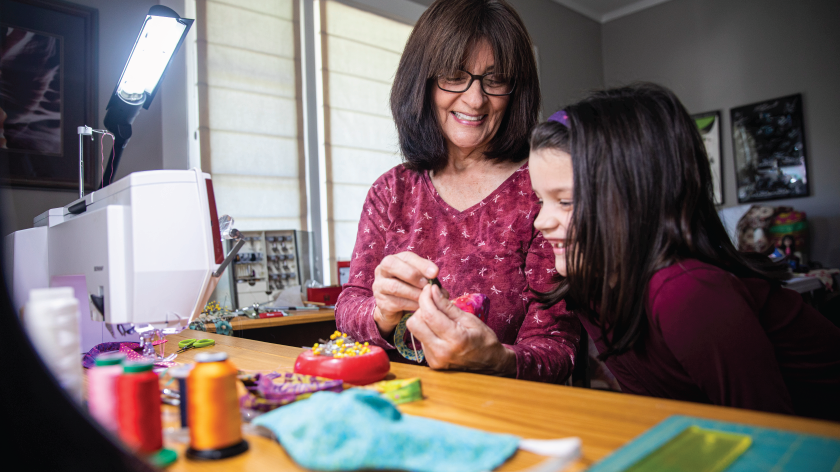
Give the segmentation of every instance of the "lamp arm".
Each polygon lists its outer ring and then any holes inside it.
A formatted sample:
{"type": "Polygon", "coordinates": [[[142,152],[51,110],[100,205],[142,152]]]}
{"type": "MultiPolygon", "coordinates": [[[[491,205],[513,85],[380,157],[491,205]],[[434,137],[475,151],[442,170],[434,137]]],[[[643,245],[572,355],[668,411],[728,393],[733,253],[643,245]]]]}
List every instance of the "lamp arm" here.
{"type": "Polygon", "coordinates": [[[113,176],[116,175],[117,168],[122,154],[125,147],[132,136],[132,127],[131,125],[141,109],[141,104],[129,104],[121,100],[114,94],[109,102],[104,120],[104,125],[114,136],[114,151],[112,157],[109,157],[108,162],[101,180],[100,189],[112,183],[113,176]]]}
{"type": "Polygon", "coordinates": [[[115,138],[113,145],[113,154],[109,158],[103,172],[102,178],[98,189],[100,189],[111,184],[121,158],[124,149],[128,142],[131,135],[131,125],[126,125],[128,137],[123,137],[113,131],[115,138]]]}

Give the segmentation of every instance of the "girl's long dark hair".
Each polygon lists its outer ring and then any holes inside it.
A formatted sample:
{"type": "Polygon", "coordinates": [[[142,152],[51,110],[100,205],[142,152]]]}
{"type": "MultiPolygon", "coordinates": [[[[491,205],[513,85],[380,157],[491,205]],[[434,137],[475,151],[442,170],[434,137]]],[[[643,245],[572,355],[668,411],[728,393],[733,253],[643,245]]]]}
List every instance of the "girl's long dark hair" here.
{"type": "Polygon", "coordinates": [[[631,350],[639,342],[647,326],[646,301],[648,283],[656,271],[686,259],[693,258],[726,270],[739,277],[755,277],[774,280],[785,278],[786,272],[782,265],[772,264],[766,257],[739,253],[733,245],[719,218],[714,205],[710,166],[699,131],[678,98],[670,90],[656,84],[642,83],[629,86],[596,92],[580,102],[565,108],[569,121],[569,129],[556,122],[541,123],[532,133],[530,149],[557,148],[573,156],[574,206],[567,238],[567,276],[551,291],[541,295],[543,303],[552,305],[565,298],[568,308],[582,314],[602,330],[606,351],[600,354],[602,359],[631,350]]]}

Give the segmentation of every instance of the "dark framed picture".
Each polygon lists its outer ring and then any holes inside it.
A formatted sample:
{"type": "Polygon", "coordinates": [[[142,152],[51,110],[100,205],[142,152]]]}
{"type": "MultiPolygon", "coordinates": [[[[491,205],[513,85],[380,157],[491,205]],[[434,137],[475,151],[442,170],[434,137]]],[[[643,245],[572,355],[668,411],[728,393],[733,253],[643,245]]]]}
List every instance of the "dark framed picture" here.
{"type": "Polygon", "coordinates": [[[715,204],[719,205],[724,202],[724,198],[722,182],[723,173],[722,162],[722,134],[721,111],[714,111],[710,112],[691,115],[697,125],[705,146],[711,170],[713,185],[715,204]]]}
{"type": "Polygon", "coordinates": [[[801,93],[731,109],[733,147],[736,169],[737,193],[739,203],[809,196],[809,188],[806,161],[805,135],[801,93]]]}
{"type": "MultiPolygon", "coordinates": [[[[79,181],[79,140],[76,127],[86,125],[97,128],[97,61],[98,11],[94,9],[60,1],[32,0],[0,0],[0,147],[0,186],[78,189],[79,181]]],[[[95,147],[87,136],[84,151],[86,189],[94,190],[96,167],[93,159],[95,147]]]]}

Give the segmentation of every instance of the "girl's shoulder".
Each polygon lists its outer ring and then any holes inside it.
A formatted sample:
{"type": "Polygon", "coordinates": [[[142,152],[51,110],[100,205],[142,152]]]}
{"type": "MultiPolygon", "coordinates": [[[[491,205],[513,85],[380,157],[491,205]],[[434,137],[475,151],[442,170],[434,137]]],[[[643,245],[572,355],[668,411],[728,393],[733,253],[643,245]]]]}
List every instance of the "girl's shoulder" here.
{"type": "Polygon", "coordinates": [[[659,270],[651,277],[650,288],[661,286],[677,279],[699,277],[705,279],[723,278],[727,280],[735,275],[717,266],[700,261],[696,259],[685,259],[676,262],[669,266],[659,270]]]}
{"type": "Polygon", "coordinates": [[[749,296],[742,280],[730,272],[717,266],[694,259],[684,259],[657,271],[651,278],[648,287],[648,306],[652,307],[665,299],[669,300],[669,304],[675,303],[679,304],[681,300],[688,304],[701,300],[715,301],[733,297],[749,296]]]}

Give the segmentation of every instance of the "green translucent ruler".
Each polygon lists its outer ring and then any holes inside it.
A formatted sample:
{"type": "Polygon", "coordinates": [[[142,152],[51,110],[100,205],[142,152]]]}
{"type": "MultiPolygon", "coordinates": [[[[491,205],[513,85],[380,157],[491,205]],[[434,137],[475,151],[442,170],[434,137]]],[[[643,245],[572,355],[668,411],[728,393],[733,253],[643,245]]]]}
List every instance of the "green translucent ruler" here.
{"type": "Polygon", "coordinates": [[[743,453],[747,450],[752,442],[751,437],[743,434],[728,433],[715,430],[704,429],[697,426],[690,426],[670,440],[628,468],[626,472],[721,472],[743,453]]]}
{"type": "Polygon", "coordinates": [[[799,472],[810,471],[840,472],[840,440],[826,437],[802,434],[788,431],[682,416],[672,416],[655,426],[589,469],[589,472],[644,472],[648,471],[675,472],[720,472],[799,472]]]}

